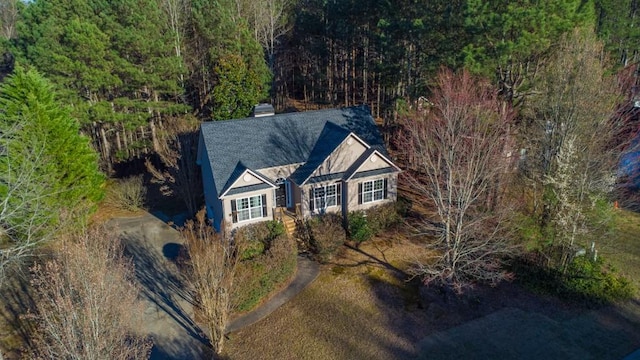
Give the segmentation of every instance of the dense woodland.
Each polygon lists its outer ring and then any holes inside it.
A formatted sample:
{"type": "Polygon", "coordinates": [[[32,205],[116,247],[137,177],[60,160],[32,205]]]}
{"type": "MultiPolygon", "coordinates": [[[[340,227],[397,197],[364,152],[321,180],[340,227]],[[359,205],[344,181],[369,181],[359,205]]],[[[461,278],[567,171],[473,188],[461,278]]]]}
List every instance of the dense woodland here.
{"type": "MultiPolygon", "coordinates": [[[[105,179],[127,176],[132,164],[145,164],[150,175],[183,200],[191,215],[196,213],[199,196],[193,153],[199,122],[248,117],[254,104],[270,101],[279,113],[367,103],[380,123],[395,160],[406,170],[402,179],[420,205],[433,210],[433,219],[413,218],[412,229],[435,240],[427,245],[443,256],[432,264],[419,264],[414,271],[426,283],[460,290],[477,280],[494,284],[513,275],[504,265],[527,249],[537,265],[543,264],[561,277],[572,273],[576,246],[591,246],[610,237],[613,201],[638,190],[637,157],[628,168],[619,168],[621,156],[638,150],[638,79],[640,55],[640,3],[635,0],[438,0],[434,1],[332,0],[129,0],[107,1],[73,0],[0,1],[0,270],[48,240],[62,236],[82,245],[105,233],[75,234],[104,196],[105,179]]],[[[79,248],[59,258],[82,268],[82,251],[105,258],[104,267],[122,258],[116,245],[110,249],[79,248]]],[[[36,285],[47,283],[47,271],[35,268],[36,285]]],[[[115,280],[114,286],[124,292],[129,284],[115,280]]],[[[40,294],[47,299],[55,289],[45,287],[40,294]]],[[[43,267],[67,267],[63,262],[50,262],[43,267]]]]}
{"type": "Polygon", "coordinates": [[[515,104],[524,99],[540,66],[544,64],[560,35],[578,26],[593,27],[605,45],[615,68],[635,65],[638,46],[636,1],[525,1],[516,3],[497,1],[367,1],[266,0],[262,1],[227,0],[218,2],[179,0],[96,2],[88,1],[33,1],[3,0],[0,6],[2,70],[7,75],[16,65],[34,67],[53,82],[62,95],[60,100],[71,107],[85,134],[91,136],[94,146],[101,155],[101,167],[109,173],[115,163],[139,158],[158,149],[158,138],[171,122],[193,115],[202,121],[249,116],[252,105],[260,101],[273,102],[277,111],[367,103],[376,116],[392,122],[398,110],[423,96],[428,97],[437,71],[444,66],[455,70],[464,67],[493,80],[506,100],[515,104]]]}

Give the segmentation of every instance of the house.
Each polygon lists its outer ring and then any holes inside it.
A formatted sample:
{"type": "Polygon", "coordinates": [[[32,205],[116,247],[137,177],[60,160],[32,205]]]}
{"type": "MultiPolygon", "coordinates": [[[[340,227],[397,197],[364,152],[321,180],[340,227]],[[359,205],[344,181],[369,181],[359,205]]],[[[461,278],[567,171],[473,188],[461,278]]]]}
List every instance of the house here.
{"type": "Polygon", "coordinates": [[[273,115],[255,111],[261,116],[243,119],[206,122],[201,125],[197,162],[201,166],[207,214],[218,230],[222,221],[234,228],[251,223],[274,219],[278,210],[284,209],[303,217],[329,212],[347,213],[396,200],[397,176],[400,170],[389,158],[382,139],[368,108],[364,106],[273,115]]]}

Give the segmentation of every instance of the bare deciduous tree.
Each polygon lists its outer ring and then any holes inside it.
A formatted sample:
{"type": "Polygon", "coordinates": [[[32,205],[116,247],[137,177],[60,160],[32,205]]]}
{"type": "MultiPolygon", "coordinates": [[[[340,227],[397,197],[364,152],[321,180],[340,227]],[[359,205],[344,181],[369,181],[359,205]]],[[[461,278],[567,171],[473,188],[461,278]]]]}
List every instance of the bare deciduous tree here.
{"type": "Polygon", "coordinates": [[[290,29],[289,19],[295,0],[266,0],[256,1],[236,0],[240,15],[247,19],[256,39],[263,47],[267,56],[269,68],[273,71],[274,59],[274,52],[279,38],[287,33],[290,29]]]}
{"type": "Polygon", "coordinates": [[[165,196],[176,195],[184,202],[189,214],[195,214],[197,210],[202,188],[199,168],[196,163],[198,141],[197,122],[190,120],[177,120],[174,129],[168,129],[166,133],[159,137],[157,154],[162,164],[163,168],[157,168],[148,158],[145,163],[147,168],[156,181],[162,184],[162,191],[165,196]]]}
{"type": "Polygon", "coordinates": [[[135,334],[135,326],[139,325],[144,308],[139,298],[139,288],[133,281],[133,272],[131,260],[125,258],[120,242],[113,232],[103,228],[95,228],[65,240],[62,248],[55,258],[33,268],[34,278],[32,282],[36,295],[36,312],[30,316],[37,326],[33,350],[36,357],[54,359],[147,359],[151,345],[147,340],[135,334]]]}
{"type": "Polygon", "coordinates": [[[9,132],[0,133],[0,286],[7,275],[7,271],[21,264],[23,260],[30,256],[35,248],[53,237],[56,225],[51,221],[55,217],[46,206],[45,201],[49,196],[53,195],[46,186],[46,181],[38,174],[37,167],[43,160],[41,149],[30,149],[31,151],[20,154],[23,160],[18,163],[12,163],[9,158],[16,158],[7,154],[9,150],[7,140],[10,136],[9,132]]]}
{"type": "MultiPolygon", "coordinates": [[[[184,42],[186,37],[185,32],[186,21],[189,16],[189,12],[191,5],[189,0],[161,0],[160,5],[165,12],[167,16],[173,39],[175,56],[183,60],[183,50],[184,42]]],[[[181,85],[184,86],[184,69],[182,69],[179,75],[181,85]]],[[[182,60],[179,65],[182,66],[182,60]]]]}
{"type": "Polygon", "coordinates": [[[7,39],[11,39],[15,37],[16,33],[15,27],[18,17],[18,0],[0,0],[0,37],[7,39]]]}
{"type": "Polygon", "coordinates": [[[217,354],[222,352],[225,338],[224,336],[232,306],[232,293],[240,256],[241,246],[225,232],[219,233],[215,232],[212,225],[207,221],[204,209],[197,214],[197,221],[188,221],[181,233],[185,242],[188,253],[191,272],[190,276],[192,285],[195,290],[198,306],[210,335],[211,346],[217,354]]]}
{"type": "Polygon", "coordinates": [[[405,176],[423,201],[435,209],[435,217],[418,226],[421,232],[435,234],[436,238],[432,246],[439,254],[433,263],[417,265],[416,273],[424,277],[424,283],[442,285],[460,291],[464,286],[476,281],[497,283],[510,275],[501,267],[503,258],[513,251],[504,233],[504,209],[494,205],[500,178],[507,176],[511,161],[505,155],[512,115],[508,108],[498,100],[497,92],[488,82],[473,77],[466,71],[457,74],[443,69],[438,77],[431,104],[425,108],[401,120],[402,125],[400,146],[410,160],[409,166],[414,169],[405,176]]]}
{"type": "Polygon", "coordinates": [[[596,205],[606,200],[614,185],[621,146],[615,144],[614,136],[622,131],[623,122],[612,120],[615,104],[620,99],[614,77],[607,75],[606,58],[603,47],[591,29],[578,29],[563,38],[556,48],[555,55],[540,72],[540,79],[536,86],[536,95],[531,97],[529,107],[532,120],[525,132],[527,136],[525,143],[530,150],[527,159],[527,170],[532,187],[538,188],[542,194],[541,225],[547,241],[551,241],[563,250],[560,262],[561,267],[568,265],[578,239],[583,239],[581,246],[590,245],[584,243],[590,233],[602,235],[597,229],[603,226],[606,219],[600,214],[595,216],[596,205]]]}

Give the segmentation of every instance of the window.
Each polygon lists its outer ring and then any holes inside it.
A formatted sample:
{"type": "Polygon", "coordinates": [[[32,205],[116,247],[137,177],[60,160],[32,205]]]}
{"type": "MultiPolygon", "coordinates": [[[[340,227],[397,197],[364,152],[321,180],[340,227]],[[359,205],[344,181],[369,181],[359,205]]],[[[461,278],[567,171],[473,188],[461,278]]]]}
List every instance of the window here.
{"type": "Polygon", "coordinates": [[[232,208],[233,222],[235,223],[258,218],[266,217],[266,195],[258,195],[250,197],[237,199],[231,201],[232,208]]]}
{"type": "Polygon", "coordinates": [[[316,209],[321,210],[329,207],[341,205],[341,187],[339,183],[335,184],[331,184],[322,186],[316,186],[310,190],[310,205],[311,211],[316,209]]]}
{"type": "Polygon", "coordinates": [[[387,198],[387,179],[376,179],[378,180],[366,181],[359,184],[359,197],[360,203],[369,203],[382,200],[387,198]]]}

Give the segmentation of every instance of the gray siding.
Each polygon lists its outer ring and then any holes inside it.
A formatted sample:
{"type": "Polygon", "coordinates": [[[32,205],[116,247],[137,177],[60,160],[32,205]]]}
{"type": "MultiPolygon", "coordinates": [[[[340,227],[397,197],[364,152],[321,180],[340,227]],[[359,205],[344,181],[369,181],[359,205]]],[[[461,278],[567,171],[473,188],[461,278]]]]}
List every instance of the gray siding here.
{"type": "Polygon", "coordinates": [[[201,167],[203,182],[204,195],[206,204],[207,216],[212,222],[215,229],[219,232],[223,214],[223,207],[222,202],[218,199],[217,194],[218,193],[213,180],[212,172],[209,161],[203,161],[201,167]]]}

